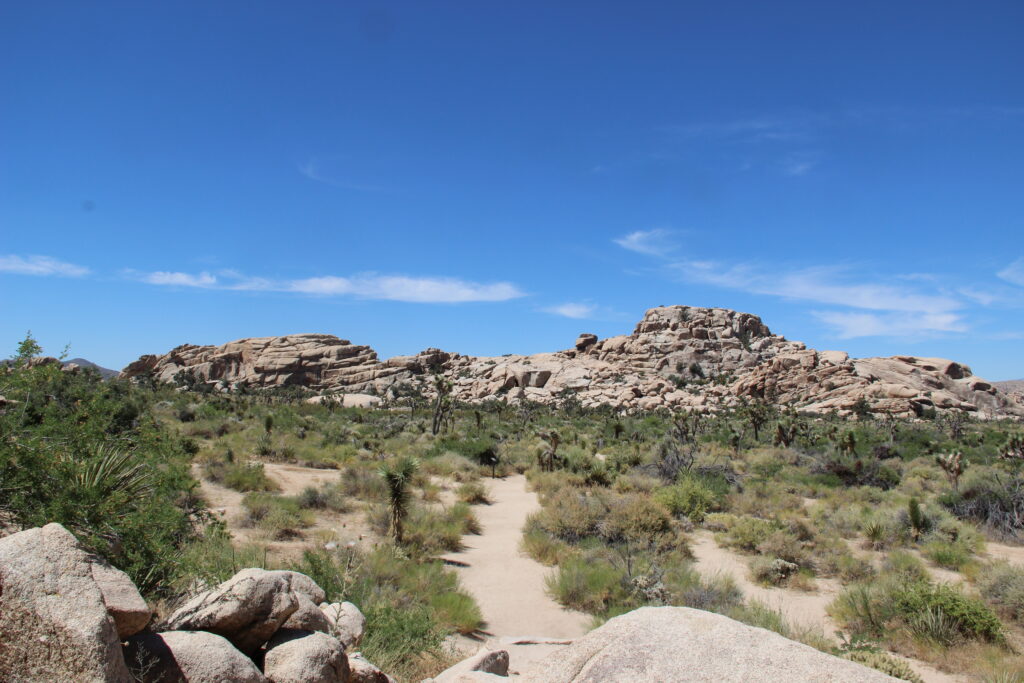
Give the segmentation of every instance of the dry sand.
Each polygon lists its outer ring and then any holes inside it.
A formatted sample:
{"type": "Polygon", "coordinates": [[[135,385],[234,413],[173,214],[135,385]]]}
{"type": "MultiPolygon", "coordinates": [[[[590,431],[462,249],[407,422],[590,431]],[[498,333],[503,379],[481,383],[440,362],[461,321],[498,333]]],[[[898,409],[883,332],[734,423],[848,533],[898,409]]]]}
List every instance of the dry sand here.
{"type": "Polygon", "coordinates": [[[552,644],[532,645],[511,645],[508,640],[522,638],[571,640],[586,633],[591,620],[588,615],[565,609],[548,596],[545,589],[545,578],[552,570],[527,557],[519,549],[524,523],[530,514],[541,509],[536,494],[528,490],[525,476],[518,475],[500,479],[483,479],[490,492],[491,504],[474,506],[483,533],[463,537],[465,548],[462,552],[447,555],[442,558],[453,564],[463,586],[480,605],[485,625],[477,643],[462,641],[461,649],[472,650],[482,645],[510,650],[510,670],[517,671],[561,646],[552,644]]]}

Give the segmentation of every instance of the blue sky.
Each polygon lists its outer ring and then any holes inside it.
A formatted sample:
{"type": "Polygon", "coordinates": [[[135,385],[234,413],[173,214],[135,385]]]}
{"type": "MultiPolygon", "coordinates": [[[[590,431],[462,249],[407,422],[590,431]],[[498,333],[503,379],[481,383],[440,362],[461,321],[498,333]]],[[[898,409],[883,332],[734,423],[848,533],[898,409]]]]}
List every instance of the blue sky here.
{"type": "Polygon", "coordinates": [[[436,347],[477,355],[567,349],[578,333],[627,334],[646,308],[663,304],[727,307],[759,314],[775,332],[817,348],[840,348],[860,356],[906,354],[954,357],[990,379],[1024,378],[1024,41],[1024,2],[1005,2],[334,2],[9,2],[0,6],[0,339],[12,351],[28,328],[51,353],[71,343],[71,353],[113,367],[181,343],[220,343],[247,336],[323,331],[373,346],[384,357],[436,347]]]}

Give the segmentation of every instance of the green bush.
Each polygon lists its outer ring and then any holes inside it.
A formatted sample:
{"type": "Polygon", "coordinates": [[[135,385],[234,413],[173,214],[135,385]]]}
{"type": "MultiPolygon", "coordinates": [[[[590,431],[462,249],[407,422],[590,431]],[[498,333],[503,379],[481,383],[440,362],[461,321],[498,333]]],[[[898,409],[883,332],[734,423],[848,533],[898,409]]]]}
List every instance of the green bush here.
{"type": "Polygon", "coordinates": [[[158,423],[151,415],[155,394],[125,381],[104,381],[92,372],[62,372],[59,367],[46,365],[0,372],[2,393],[8,400],[17,401],[17,409],[0,410],[0,512],[8,524],[21,528],[38,527],[54,521],[68,528],[85,546],[127,573],[145,596],[165,597],[177,572],[177,555],[196,537],[197,521],[206,515],[190,472],[190,458],[181,440],[158,423]]]}
{"type": "Polygon", "coordinates": [[[1002,611],[1018,621],[1024,621],[1024,567],[1003,562],[999,562],[985,568],[979,575],[977,586],[980,593],[984,598],[1002,611]]]}
{"type": "Polygon", "coordinates": [[[242,502],[247,514],[243,519],[243,525],[257,527],[276,540],[286,540],[300,536],[300,529],[312,526],[314,519],[310,512],[302,508],[296,498],[260,492],[253,492],[245,495],[242,502]]]}
{"type": "Polygon", "coordinates": [[[716,492],[697,478],[691,477],[683,477],[678,484],[662,488],[654,493],[654,500],[663,505],[675,516],[680,517],[684,516],[696,523],[701,523],[707,513],[717,509],[719,505],[719,498],[716,492]]]}
{"type": "Polygon", "coordinates": [[[548,591],[556,601],[569,608],[594,614],[600,614],[606,611],[610,606],[626,600],[625,573],[605,562],[589,558],[575,556],[569,558],[559,566],[558,570],[546,579],[548,591]]]}
{"type": "Polygon", "coordinates": [[[489,503],[488,492],[487,488],[480,482],[468,482],[461,485],[456,493],[458,500],[468,504],[485,504],[489,503]]]}
{"type": "Polygon", "coordinates": [[[780,528],[780,524],[774,521],[750,517],[738,517],[732,524],[722,537],[726,545],[743,551],[752,552],[756,551],[759,544],[763,542],[766,538],[780,528]]]}

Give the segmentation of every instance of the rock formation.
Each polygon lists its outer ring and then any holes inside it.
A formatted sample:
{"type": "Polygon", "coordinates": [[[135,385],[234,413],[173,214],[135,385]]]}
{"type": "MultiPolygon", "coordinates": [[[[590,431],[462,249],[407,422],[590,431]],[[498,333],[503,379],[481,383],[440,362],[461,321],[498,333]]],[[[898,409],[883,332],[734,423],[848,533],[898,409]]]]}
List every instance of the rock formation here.
{"type": "Polygon", "coordinates": [[[747,399],[765,400],[811,412],[848,412],[864,408],[899,416],[915,416],[934,410],[961,410],[985,417],[1024,416],[1024,405],[972,374],[968,367],[948,360],[910,357],[852,359],[842,351],[816,351],[772,333],[758,316],[724,309],[672,306],[649,309],[632,334],[599,339],[594,334],[581,334],[571,349],[528,356],[471,357],[434,349],[381,361],[373,350],[329,335],[309,334],[239,340],[220,346],[179,346],[163,356],[145,355],[124,369],[122,378],[147,374],[169,383],[183,370],[197,381],[211,383],[224,391],[243,386],[261,388],[296,384],[328,394],[373,394],[391,398],[409,390],[432,394],[431,372],[441,372],[451,380],[454,398],[472,403],[493,399],[555,403],[573,398],[585,406],[609,405],[622,410],[709,409],[747,399]]]}

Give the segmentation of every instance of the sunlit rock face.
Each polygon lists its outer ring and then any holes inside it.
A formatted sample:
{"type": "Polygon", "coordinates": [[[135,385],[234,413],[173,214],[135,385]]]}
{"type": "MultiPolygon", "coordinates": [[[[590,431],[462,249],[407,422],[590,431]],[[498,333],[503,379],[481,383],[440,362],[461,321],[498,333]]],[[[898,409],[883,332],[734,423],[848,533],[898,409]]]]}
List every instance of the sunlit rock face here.
{"type": "Polygon", "coordinates": [[[298,385],[331,393],[374,393],[387,398],[411,389],[433,394],[432,374],[443,373],[451,382],[454,397],[471,403],[493,399],[553,403],[571,400],[586,406],[609,405],[622,410],[685,409],[714,409],[747,400],[763,400],[812,412],[847,412],[866,406],[875,412],[903,416],[921,415],[933,409],[967,411],[982,417],[1024,415],[1024,406],[991,384],[974,376],[967,366],[948,360],[904,356],[852,359],[843,351],[818,351],[775,334],[757,316],[725,309],[670,306],[649,309],[631,334],[601,339],[584,332],[568,350],[524,356],[472,357],[431,348],[413,356],[401,356],[381,361],[374,350],[331,335],[307,334],[245,339],[218,346],[182,345],[161,356],[145,355],[122,371],[123,378],[150,373],[159,381],[173,381],[180,371],[188,371],[197,381],[213,383],[222,390],[298,385]]]}

